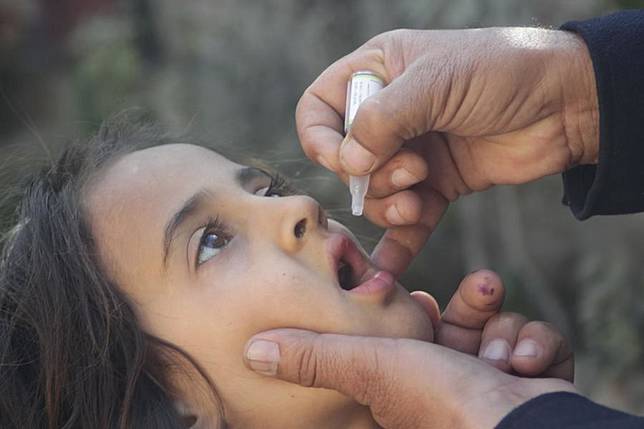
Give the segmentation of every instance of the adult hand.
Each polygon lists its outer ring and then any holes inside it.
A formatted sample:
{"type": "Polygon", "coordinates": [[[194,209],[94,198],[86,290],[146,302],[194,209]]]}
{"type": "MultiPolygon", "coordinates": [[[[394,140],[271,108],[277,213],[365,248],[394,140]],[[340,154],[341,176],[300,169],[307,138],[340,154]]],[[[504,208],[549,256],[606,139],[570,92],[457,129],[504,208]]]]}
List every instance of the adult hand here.
{"type": "Polygon", "coordinates": [[[592,63],[583,40],[568,32],[528,28],[490,28],[473,30],[427,31],[398,30],[379,35],[326,69],[304,93],[297,107],[296,118],[299,138],[308,157],[336,173],[346,182],[348,175],[373,174],[364,213],[373,222],[388,229],[373,255],[376,265],[399,274],[420,250],[438,222],[448,203],[462,195],[498,184],[524,183],[581,164],[596,163],[598,151],[598,107],[592,63]],[[354,71],[369,69],[383,77],[388,85],[361,105],[348,136],[343,138],[342,129],[347,81],[354,71]]]}
{"type": "MultiPolygon", "coordinates": [[[[573,369],[571,352],[560,334],[548,325],[540,322],[528,322],[520,315],[499,312],[504,293],[500,279],[492,272],[484,270],[469,275],[463,280],[438,323],[436,340],[449,347],[414,340],[348,336],[316,333],[292,329],[278,329],[255,335],[247,345],[247,364],[260,372],[308,387],[322,387],[338,390],[370,408],[375,419],[383,428],[493,427],[516,406],[543,393],[558,391],[574,391],[574,386],[563,379],[572,381],[573,369]],[[554,376],[562,379],[532,379],[520,378],[498,370],[528,375],[554,376]],[[482,355],[480,359],[455,350],[482,355]]],[[[435,313],[435,303],[427,295],[415,293],[414,297],[426,308],[430,316],[435,313]]]]}
{"type": "Polygon", "coordinates": [[[458,351],[477,356],[502,371],[523,376],[555,377],[570,381],[574,379],[574,363],[573,354],[563,335],[553,325],[539,321],[529,321],[524,315],[501,311],[505,293],[502,281],[497,274],[489,270],[480,270],[469,274],[463,279],[440,318],[436,320],[438,312],[436,301],[428,294],[420,291],[412,292],[412,296],[422,306],[433,321],[435,328],[434,342],[458,351]]]}

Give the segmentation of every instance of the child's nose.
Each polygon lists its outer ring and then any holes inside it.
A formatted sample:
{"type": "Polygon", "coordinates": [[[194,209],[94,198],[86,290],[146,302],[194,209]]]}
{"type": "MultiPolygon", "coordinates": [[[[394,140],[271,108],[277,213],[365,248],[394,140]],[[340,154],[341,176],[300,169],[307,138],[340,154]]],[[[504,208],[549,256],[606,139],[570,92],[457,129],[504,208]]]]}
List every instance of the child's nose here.
{"type": "Polygon", "coordinates": [[[278,220],[277,231],[277,239],[278,243],[283,250],[289,253],[297,252],[314,232],[321,228],[327,229],[327,219],[323,211],[317,201],[307,196],[292,196],[279,198],[275,203],[280,204],[275,213],[278,220]]]}

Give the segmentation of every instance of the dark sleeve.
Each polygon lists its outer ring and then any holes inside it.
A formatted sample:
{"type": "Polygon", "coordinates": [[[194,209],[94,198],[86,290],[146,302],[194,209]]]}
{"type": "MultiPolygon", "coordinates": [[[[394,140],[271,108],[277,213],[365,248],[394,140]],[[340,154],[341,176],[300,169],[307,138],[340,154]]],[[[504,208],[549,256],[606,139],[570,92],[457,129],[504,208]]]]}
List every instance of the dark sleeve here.
{"type": "Polygon", "coordinates": [[[542,395],[529,401],[515,409],[500,422],[496,429],[615,429],[644,429],[644,418],[629,415],[597,404],[579,395],[567,392],[557,392],[542,395]]]}
{"type": "Polygon", "coordinates": [[[584,21],[575,21],[564,24],[561,29],[575,32],[585,41],[590,52],[596,79],[599,105],[600,127],[599,160],[598,165],[585,165],[576,167],[563,174],[564,200],[578,219],[582,220],[594,215],[623,214],[644,211],[644,9],[619,12],[611,15],[584,21]]]}

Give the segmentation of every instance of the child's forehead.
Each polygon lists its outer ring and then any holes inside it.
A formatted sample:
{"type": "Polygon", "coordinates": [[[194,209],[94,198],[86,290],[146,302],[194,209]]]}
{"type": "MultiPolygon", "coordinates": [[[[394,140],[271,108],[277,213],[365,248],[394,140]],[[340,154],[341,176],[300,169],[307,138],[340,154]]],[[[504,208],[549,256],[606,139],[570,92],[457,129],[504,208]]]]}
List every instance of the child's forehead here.
{"type": "Polygon", "coordinates": [[[187,198],[200,188],[213,186],[224,187],[235,184],[235,177],[241,166],[230,161],[212,150],[199,146],[188,144],[168,144],[135,151],[125,155],[110,166],[96,178],[86,191],[87,203],[92,208],[106,210],[112,206],[137,206],[142,204],[157,206],[173,203],[175,199],[187,198]]]}
{"type": "MultiPolygon", "coordinates": [[[[141,257],[157,260],[162,248],[163,232],[172,216],[197,192],[206,189],[218,195],[229,195],[239,189],[237,178],[241,167],[209,149],[189,144],[173,144],[149,148],[127,154],[110,166],[85,191],[85,202],[93,232],[101,246],[112,260],[126,261],[141,257]],[[129,248],[137,250],[132,254],[126,253],[129,248]]],[[[117,263],[123,271],[128,263],[117,263]]]]}
{"type": "Polygon", "coordinates": [[[237,168],[236,164],[230,161],[221,155],[208,148],[191,144],[178,143],[151,147],[135,151],[125,156],[118,161],[114,166],[135,173],[142,171],[146,171],[152,173],[156,171],[162,171],[166,172],[175,169],[182,170],[188,168],[211,167],[215,165],[225,170],[237,168]]]}
{"type": "Polygon", "coordinates": [[[206,173],[211,177],[216,176],[220,180],[232,174],[241,167],[210,149],[192,144],[169,144],[139,150],[126,154],[108,167],[97,178],[96,182],[108,182],[110,187],[122,185],[130,187],[140,184],[149,184],[153,182],[163,182],[169,180],[179,180],[194,179],[195,175],[202,175],[206,173]]]}

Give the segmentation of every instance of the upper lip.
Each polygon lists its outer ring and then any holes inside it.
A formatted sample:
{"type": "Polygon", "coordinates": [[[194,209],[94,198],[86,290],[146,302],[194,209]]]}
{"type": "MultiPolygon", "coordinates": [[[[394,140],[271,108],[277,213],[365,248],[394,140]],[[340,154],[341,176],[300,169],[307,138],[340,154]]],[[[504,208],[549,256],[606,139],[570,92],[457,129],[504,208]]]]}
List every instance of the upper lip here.
{"type": "Polygon", "coordinates": [[[332,269],[334,270],[336,281],[339,286],[338,271],[342,262],[343,262],[351,267],[353,274],[353,283],[358,283],[360,279],[364,276],[368,269],[369,265],[353,240],[341,233],[333,233],[327,241],[327,252],[331,262],[332,269]]]}

